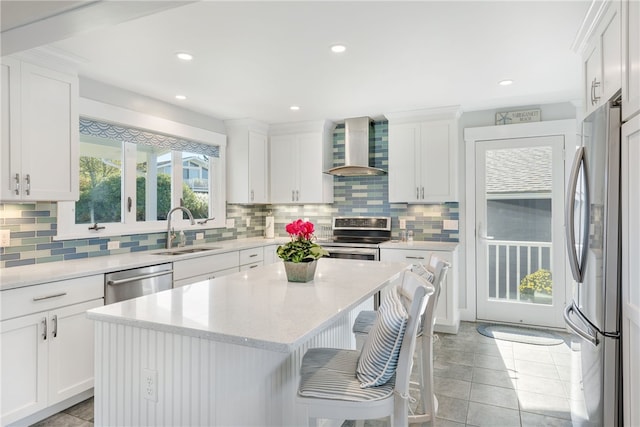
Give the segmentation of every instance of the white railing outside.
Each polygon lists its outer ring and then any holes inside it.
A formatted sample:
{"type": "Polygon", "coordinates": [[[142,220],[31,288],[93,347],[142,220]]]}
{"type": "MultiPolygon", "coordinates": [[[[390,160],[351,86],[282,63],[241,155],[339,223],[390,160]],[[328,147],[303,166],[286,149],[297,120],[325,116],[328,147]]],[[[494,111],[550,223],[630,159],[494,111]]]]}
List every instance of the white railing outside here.
{"type": "MultiPolygon", "coordinates": [[[[489,296],[494,291],[495,298],[501,299],[521,301],[519,285],[522,278],[527,275],[534,272],[543,267],[543,249],[548,248],[548,254],[545,254],[545,258],[551,262],[552,258],[552,242],[545,242],[493,240],[487,242],[487,282],[489,285],[489,296]],[[505,272],[506,295],[502,298],[500,296],[500,272],[505,272]],[[516,247],[515,261],[516,265],[516,271],[515,278],[512,277],[510,268],[512,261],[511,248],[516,247]],[[511,282],[516,279],[515,296],[513,293],[511,282]],[[505,259],[501,260],[500,251],[505,248],[505,259]],[[526,260],[522,260],[522,253],[526,253],[526,260]],[[491,252],[495,254],[494,259],[490,256],[491,252]],[[495,280],[491,283],[492,272],[495,280]],[[534,253],[538,255],[534,259],[532,256],[534,253]]],[[[550,270],[550,266],[545,267],[550,270]]]]}

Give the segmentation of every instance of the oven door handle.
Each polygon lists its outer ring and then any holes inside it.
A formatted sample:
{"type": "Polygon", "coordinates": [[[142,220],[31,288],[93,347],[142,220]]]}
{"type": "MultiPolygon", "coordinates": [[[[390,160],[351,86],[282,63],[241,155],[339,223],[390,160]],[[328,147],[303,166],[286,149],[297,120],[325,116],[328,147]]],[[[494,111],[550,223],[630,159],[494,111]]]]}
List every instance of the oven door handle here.
{"type": "Polygon", "coordinates": [[[354,254],[361,255],[373,255],[377,254],[377,249],[350,248],[345,248],[331,247],[323,246],[330,254],[332,253],[354,254]]]}

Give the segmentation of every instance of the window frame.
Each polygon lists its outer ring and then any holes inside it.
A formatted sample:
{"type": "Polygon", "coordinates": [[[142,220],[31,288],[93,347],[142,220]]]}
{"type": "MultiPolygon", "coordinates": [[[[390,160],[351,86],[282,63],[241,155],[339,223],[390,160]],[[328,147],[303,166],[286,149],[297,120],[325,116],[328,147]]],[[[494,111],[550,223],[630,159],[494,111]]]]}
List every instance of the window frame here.
{"type": "MultiPolygon", "coordinates": [[[[124,127],[130,127],[198,142],[219,147],[219,158],[210,158],[209,172],[210,192],[210,211],[215,218],[203,225],[197,224],[193,226],[176,213],[172,216],[172,226],[178,229],[199,230],[226,227],[226,185],[225,181],[226,153],[226,135],[124,108],[80,97],[79,106],[80,116],[99,121],[114,123],[124,127]]],[[[58,202],[58,229],[54,240],[65,240],[77,238],[108,237],[113,236],[164,232],[167,228],[167,220],[136,222],[135,209],[130,212],[123,212],[123,223],[106,223],[106,228],[99,230],[89,230],[87,224],[75,224],[75,201],[58,202]]],[[[124,143],[124,168],[132,168],[135,176],[136,161],[127,163],[128,151],[136,146],[131,143],[124,143]]],[[[182,186],[178,189],[172,186],[172,206],[177,206],[177,201],[182,195],[182,186]]],[[[181,156],[180,151],[172,151],[173,165],[179,167],[179,173],[182,173],[182,163],[174,161],[181,156]]],[[[127,197],[130,183],[125,182],[125,192],[123,199],[127,197]]],[[[130,171],[124,170],[125,177],[130,171]]]]}

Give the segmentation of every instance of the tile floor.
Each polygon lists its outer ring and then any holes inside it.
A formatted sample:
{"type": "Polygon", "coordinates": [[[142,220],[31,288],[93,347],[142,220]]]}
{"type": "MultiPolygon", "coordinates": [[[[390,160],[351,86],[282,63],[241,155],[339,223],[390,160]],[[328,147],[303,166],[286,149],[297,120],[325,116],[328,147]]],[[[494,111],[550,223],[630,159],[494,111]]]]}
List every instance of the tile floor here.
{"type": "MultiPolygon", "coordinates": [[[[531,345],[492,339],[479,334],[476,329],[478,324],[470,322],[462,322],[458,335],[440,334],[434,344],[434,376],[435,390],[439,403],[437,427],[489,426],[494,427],[571,426],[569,401],[571,364],[571,334],[558,333],[566,340],[564,344],[552,346],[531,345]]],[[[34,425],[40,427],[76,426],[93,427],[93,400],[90,399],[34,425]]],[[[369,427],[385,426],[387,421],[368,421],[365,426],[369,427]]],[[[345,426],[353,424],[346,421],[345,426]]]]}

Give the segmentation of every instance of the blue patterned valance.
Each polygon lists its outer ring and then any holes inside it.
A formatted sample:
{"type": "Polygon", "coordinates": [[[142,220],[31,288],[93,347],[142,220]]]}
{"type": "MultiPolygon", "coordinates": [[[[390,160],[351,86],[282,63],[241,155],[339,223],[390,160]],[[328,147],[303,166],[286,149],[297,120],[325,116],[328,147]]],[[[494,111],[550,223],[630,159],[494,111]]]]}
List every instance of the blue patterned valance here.
{"type": "Polygon", "coordinates": [[[81,134],[112,139],[131,143],[142,144],[162,148],[206,155],[217,158],[219,157],[219,147],[184,139],[154,133],[134,128],[125,127],[80,117],[79,128],[81,134]]]}

